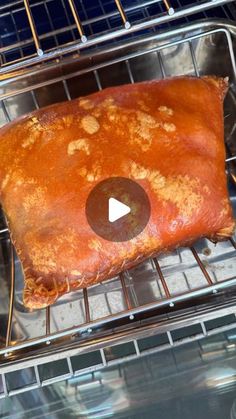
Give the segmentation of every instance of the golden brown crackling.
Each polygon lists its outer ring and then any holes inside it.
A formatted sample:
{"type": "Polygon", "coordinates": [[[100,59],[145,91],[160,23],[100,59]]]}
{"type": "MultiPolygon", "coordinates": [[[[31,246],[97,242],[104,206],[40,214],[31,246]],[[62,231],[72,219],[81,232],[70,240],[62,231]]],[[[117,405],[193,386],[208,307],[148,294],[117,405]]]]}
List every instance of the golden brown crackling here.
{"type": "Polygon", "coordinates": [[[176,131],[176,127],[175,124],[167,122],[165,122],[164,124],[163,122],[163,126],[162,124],[164,130],[169,133],[170,132],[174,132],[176,131]]]}
{"type": "MultiPolygon", "coordinates": [[[[138,146],[144,152],[150,149],[152,144],[153,138],[152,131],[160,127],[160,121],[159,121],[151,115],[145,112],[139,110],[134,113],[128,114],[127,121],[127,124],[129,132],[129,142],[134,146],[138,146]]],[[[122,122],[126,122],[126,121],[122,121],[122,117],[121,119],[122,122]]]]}
{"type": "MultiPolygon", "coordinates": [[[[28,257],[30,258],[33,269],[41,274],[56,273],[58,268],[61,271],[63,271],[63,267],[62,260],[66,263],[66,255],[64,258],[64,253],[65,249],[68,249],[67,254],[68,257],[71,257],[71,260],[77,258],[77,251],[76,243],[78,239],[77,235],[74,230],[67,228],[66,234],[59,232],[52,234],[52,240],[48,239],[44,240],[45,236],[47,239],[47,234],[39,231],[35,232],[33,231],[29,231],[25,233],[24,241],[28,249],[28,257]],[[58,266],[58,256],[61,252],[61,264],[62,265],[58,266]]],[[[50,232],[50,226],[49,229],[50,232]]]]}
{"type": "Polygon", "coordinates": [[[100,240],[98,239],[91,239],[88,241],[88,245],[89,249],[97,251],[100,251],[102,248],[102,244],[100,240]]]}
{"type": "Polygon", "coordinates": [[[158,110],[162,113],[167,116],[173,116],[174,112],[172,111],[174,110],[164,105],[162,105],[158,107],[158,110]]]}
{"type": "Polygon", "coordinates": [[[10,178],[10,173],[9,173],[3,178],[1,186],[2,190],[6,187],[8,182],[10,178]]]}
{"type": "Polygon", "coordinates": [[[32,191],[25,195],[23,199],[22,204],[25,210],[28,211],[35,208],[38,209],[39,206],[44,207],[46,203],[46,194],[45,192],[46,188],[36,186],[33,191],[32,191]]]}
{"type": "Polygon", "coordinates": [[[90,110],[94,109],[94,104],[91,100],[84,98],[85,99],[81,98],[79,101],[79,106],[85,110],[90,110]]]}
{"type": "Polygon", "coordinates": [[[24,267],[25,279],[24,304],[31,308],[45,307],[67,292],[91,285],[110,277],[155,253],[188,243],[199,237],[226,239],[235,227],[228,198],[224,169],[225,153],[224,149],[222,101],[226,88],[226,81],[213,78],[178,77],[178,78],[110,88],[84,98],[39,110],[0,130],[0,153],[3,157],[0,161],[0,190],[1,202],[9,219],[12,238],[24,267]],[[111,243],[96,237],[88,226],[83,209],[88,195],[95,183],[110,176],[132,177],[145,188],[151,202],[152,216],[144,232],[130,242],[124,243],[111,243]],[[69,144],[80,139],[88,139],[88,149],[83,145],[82,150],[74,149],[71,155],[67,153],[69,144]],[[83,122],[85,117],[90,119],[91,125],[83,122]],[[37,188],[42,188],[42,195],[37,194],[37,188]]]}
{"type": "Polygon", "coordinates": [[[79,138],[79,139],[69,142],[67,149],[67,154],[69,155],[73,155],[77,152],[75,151],[82,151],[86,154],[89,155],[90,153],[90,149],[89,140],[86,138],[79,138]]]}
{"type": "Polygon", "coordinates": [[[79,168],[77,172],[79,176],[80,176],[86,180],[88,182],[94,182],[100,180],[102,175],[102,166],[98,164],[94,163],[95,164],[92,164],[91,168],[87,169],[86,166],[81,166],[83,167],[79,168]]]}
{"type": "Polygon", "coordinates": [[[215,238],[217,240],[226,240],[234,233],[235,229],[235,221],[232,221],[231,224],[226,227],[223,228],[218,231],[213,235],[213,239],[215,238]]]}
{"type": "Polygon", "coordinates": [[[155,170],[151,170],[140,165],[135,162],[130,162],[130,173],[133,178],[138,180],[140,179],[144,179],[148,180],[150,184],[153,191],[164,201],[169,201],[175,204],[181,214],[189,217],[196,211],[200,209],[203,199],[199,191],[199,179],[191,179],[188,175],[182,176],[181,175],[175,176],[170,176],[166,177],[162,175],[159,171],[155,170]]]}
{"type": "Polygon", "coordinates": [[[98,120],[95,116],[91,115],[85,115],[81,120],[81,125],[83,129],[87,134],[91,134],[91,135],[96,133],[99,131],[100,125],[98,120]]]}
{"type": "Polygon", "coordinates": [[[81,276],[81,272],[75,269],[70,272],[72,274],[70,275],[81,276]]]}

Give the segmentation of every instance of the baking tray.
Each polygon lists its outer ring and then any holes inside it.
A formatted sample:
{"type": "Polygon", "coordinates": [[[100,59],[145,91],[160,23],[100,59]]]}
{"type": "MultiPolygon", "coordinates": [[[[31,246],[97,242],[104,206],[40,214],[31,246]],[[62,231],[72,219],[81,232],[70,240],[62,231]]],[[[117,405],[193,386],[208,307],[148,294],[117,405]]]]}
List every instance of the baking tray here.
{"type": "MultiPolygon", "coordinates": [[[[169,254],[150,259],[134,268],[100,284],[66,295],[50,308],[34,311],[25,309],[22,302],[23,279],[20,264],[14,253],[2,214],[1,220],[0,249],[1,294],[0,299],[0,373],[53,360],[99,349],[103,360],[103,365],[107,364],[103,349],[118,342],[135,341],[136,352],[139,353],[136,339],[167,330],[171,342],[171,330],[186,325],[201,323],[202,335],[205,336],[203,321],[235,312],[236,274],[236,250],[235,237],[230,240],[216,245],[204,239],[195,243],[192,248],[181,248],[169,254]]],[[[226,165],[232,204],[236,212],[236,190],[234,180],[235,141],[236,129],[235,115],[236,105],[236,69],[234,56],[236,27],[233,23],[221,21],[204,21],[173,30],[166,33],[144,37],[97,51],[91,55],[87,51],[79,57],[70,57],[42,64],[38,67],[28,67],[23,70],[9,72],[2,79],[0,86],[0,121],[1,125],[23,114],[46,105],[90,93],[108,86],[179,75],[199,75],[213,74],[229,78],[230,87],[225,102],[225,137],[228,155],[226,165]]],[[[74,374],[70,368],[69,375],[74,374]]]]}

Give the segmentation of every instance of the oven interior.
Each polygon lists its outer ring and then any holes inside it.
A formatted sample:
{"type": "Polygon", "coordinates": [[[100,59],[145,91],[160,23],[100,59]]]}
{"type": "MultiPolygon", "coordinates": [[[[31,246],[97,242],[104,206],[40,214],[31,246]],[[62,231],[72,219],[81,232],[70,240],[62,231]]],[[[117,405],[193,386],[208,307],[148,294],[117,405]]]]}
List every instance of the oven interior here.
{"type": "MultiPolygon", "coordinates": [[[[0,278],[1,284],[0,307],[0,398],[12,396],[68,379],[78,387],[99,380],[100,369],[122,365],[130,360],[143,363],[155,353],[174,352],[185,344],[198,345],[222,332],[224,351],[230,356],[236,345],[235,325],[236,269],[236,236],[225,242],[214,244],[204,238],[189,248],[181,248],[173,252],[152,258],[134,268],[98,285],[69,294],[47,309],[32,311],[26,309],[22,302],[23,279],[20,265],[10,240],[3,212],[0,221],[0,278]]],[[[122,2],[111,0],[93,2],[89,1],[77,2],[60,0],[28,1],[3,1],[0,7],[0,68],[0,126],[24,114],[50,104],[75,98],[111,86],[185,74],[198,76],[212,74],[229,78],[229,89],[225,102],[225,140],[227,152],[226,167],[230,197],[236,215],[236,124],[235,120],[236,100],[236,65],[235,61],[236,35],[236,5],[229,1],[146,1],[122,2]]],[[[199,357],[205,359],[201,349],[199,357]]]]}

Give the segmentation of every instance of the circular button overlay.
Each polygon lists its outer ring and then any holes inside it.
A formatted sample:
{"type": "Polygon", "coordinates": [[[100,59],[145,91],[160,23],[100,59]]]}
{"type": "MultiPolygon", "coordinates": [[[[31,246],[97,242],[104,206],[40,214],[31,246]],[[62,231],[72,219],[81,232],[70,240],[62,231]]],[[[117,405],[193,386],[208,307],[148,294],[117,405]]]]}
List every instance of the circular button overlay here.
{"type": "Polygon", "coordinates": [[[93,188],[88,197],[86,204],[86,215],[89,225],[96,234],[106,240],[114,242],[121,242],[128,241],[140,234],[146,226],[150,218],[151,208],[147,194],[141,186],[135,182],[127,178],[121,177],[111,177],[100,182],[93,188]]]}

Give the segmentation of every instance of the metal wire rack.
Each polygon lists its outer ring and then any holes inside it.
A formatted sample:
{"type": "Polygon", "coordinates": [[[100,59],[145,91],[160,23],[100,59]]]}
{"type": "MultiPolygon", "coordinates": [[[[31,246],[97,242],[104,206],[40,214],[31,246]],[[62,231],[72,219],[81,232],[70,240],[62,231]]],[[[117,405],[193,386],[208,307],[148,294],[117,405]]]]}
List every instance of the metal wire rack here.
{"type": "MultiPolygon", "coordinates": [[[[106,282],[65,297],[51,308],[34,312],[25,311],[22,302],[22,274],[2,218],[0,233],[0,269],[2,284],[0,336],[0,355],[2,379],[2,397],[36,388],[108,365],[158,350],[219,332],[219,326],[213,329],[208,326],[213,318],[230,315],[230,321],[221,327],[224,331],[235,326],[236,245],[235,237],[228,242],[215,245],[203,239],[190,249],[181,249],[168,255],[154,258],[106,282]],[[20,368],[33,368],[35,376],[34,383],[10,391],[8,384],[8,375],[20,368]],[[44,380],[40,373],[40,365],[59,360],[64,364],[64,372],[44,380]],[[161,333],[165,334],[164,344],[143,350],[143,340],[161,333]],[[172,331],[194,323],[198,328],[176,343],[172,331]],[[83,367],[77,370],[73,367],[73,356],[82,356],[95,350],[99,352],[95,361],[81,359],[83,367]],[[133,348],[127,356],[121,355],[112,360],[108,354],[121,346],[133,348]]],[[[22,114],[50,103],[75,97],[113,84],[130,83],[146,79],[182,74],[206,75],[212,72],[230,78],[230,87],[225,106],[226,143],[229,150],[227,161],[229,177],[232,181],[232,203],[236,203],[234,185],[234,163],[236,152],[234,144],[236,125],[234,118],[236,101],[235,94],[236,69],[234,53],[235,26],[215,21],[190,25],[158,35],[154,34],[136,40],[135,44],[131,41],[99,51],[90,55],[89,51],[77,60],[72,57],[35,68],[25,68],[17,73],[9,73],[2,79],[0,87],[0,121],[2,125],[22,114]]]]}
{"type": "MultiPolygon", "coordinates": [[[[205,10],[228,3],[230,0],[206,0],[202,1],[182,0],[134,0],[131,5],[127,0],[110,0],[93,2],[89,1],[69,0],[11,0],[0,5],[0,19],[2,23],[0,27],[0,74],[14,68],[23,68],[27,65],[31,65],[69,53],[77,53],[82,49],[96,46],[129,36],[135,33],[151,28],[151,30],[167,28],[171,21],[181,23],[180,19],[184,19],[188,16],[199,13],[204,17],[205,10]]],[[[230,10],[224,9],[225,18],[230,14],[230,10]]]]}
{"type": "MultiPolygon", "coordinates": [[[[235,328],[225,332],[210,336],[204,339],[185,344],[181,349],[177,346],[171,347],[164,343],[164,336],[158,342],[167,348],[156,356],[139,356],[135,358],[127,354],[132,352],[132,342],[125,350],[126,356],[133,360],[117,365],[114,360],[119,356],[118,349],[111,351],[107,355],[108,359],[113,359],[113,363],[107,368],[100,368],[96,371],[79,374],[81,364],[91,363],[91,355],[94,362],[99,362],[98,354],[91,354],[89,358],[74,357],[71,362],[74,375],[63,383],[58,382],[46,388],[44,384],[36,393],[32,392],[28,397],[32,400],[31,409],[27,411],[27,417],[51,415],[57,415],[60,408],[60,413],[64,417],[70,417],[71,409],[74,414],[86,416],[92,411],[93,416],[101,414],[101,404],[97,405],[97,399],[104,401],[111,401],[111,388],[114,389],[116,402],[112,407],[113,415],[123,410],[128,405],[123,401],[128,399],[134,407],[131,411],[132,419],[140,417],[140,411],[146,413],[146,409],[153,401],[163,403],[163,399],[171,401],[173,394],[170,390],[170,385],[175,388],[174,397],[179,397],[183,392],[185,397],[191,397],[194,392],[194,397],[210,389],[209,395],[206,399],[207,403],[214,393],[216,399],[220,401],[219,405],[214,402],[212,406],[217,406],[217,412],[221,418],[226,417],[229,412],[228,406],[232,404],[226,404],[220,397],[226,393],[232,392],[232,399],[235,399],[235,345],[236,339],[235,328]],[[41,403],[45,396],[54,402],[49,407],[49,403],[41,403]],[[69,402],[65,408],[62,393],[69,402]],[[129,396],[125,398],[120,397],[124,390],[129,396]],[[141,391],[137,391],[137,383],[141,391]],[[214,372],[209,376],[209,370],[214,372]],[[219,406],[223,407],[219,413],[219,406]]],[[[26,386],[33,386],[35,379],[34,369],[29,369],[13,373],[7,378],[6,383],[11,392],[26,386]]],[[[44,382],[61,373],[70,373],[65,363],[60,362],[52,364],[47,364],[39,368],[40,379],[44,382]]],[[[17,416],[25,416],[25,405],[17,407],[17,416]]],[[[103,409],[103,416],[111,414],[110,402],[103,409]]],[[[1,402],[2,405],[12,405],[16,399],[21,401],[25,396],[18,396],[8,403],[1,402]]],[[[143,341],[139,343],[141,349],[141,353],[147,351],[143,341]]],[[[203,404],[199,403],[202,415],[207,407],[203,404]]],[[[7,417],[13,417],[15,408],[12,415],[7,406],[7,417]]],[[[158,344],[153,340],[152,345],[158,344]]],[[[235,403],[231,400],[235,410],[235,403]]],[[[168,414],[172,415],[171,408],[168,414]]]]}
{"type": "MultiPolygon", "coordinates": [[[[55,359],[51,358],[51,362],[42,360],[41,364],[31,365],[25,365],[20,369],[14,370],[4,369],[1,375],[0,386],[0,399],[8,396],[12,396],[38,388],[44,387],[54,383],[82,376],[86,376],[89,382],[94,381],[94,374],[98,371],[105,367],[117,366],[122,363],[149,355],[169,349],[174,349],[185,344],[192,344],[196,341],[201,349],[201,340],[204,339],[208,342],[217,334],[228,335],[223,349],[221,346],[221,352],[229,353],[235,350],[236,341],[235,337],[236,323],[235,313],[225,315],[224,311],[220,311],[218,315],[222,317],[213,320],[208,316],[208,320],[202,321],[200,316],[198,324],[186,327],[184,323],[178,328],[172,331],[163,332],[163,329],[157,334],[142,337],[135,339],[131,338],[126,342],[121,342],[114,346],[109,346],[88,352],[79,354],[72,354],[55,359]]],[[[207,353],[201,355],[204,362],[207,358],[207,353]]]]}

